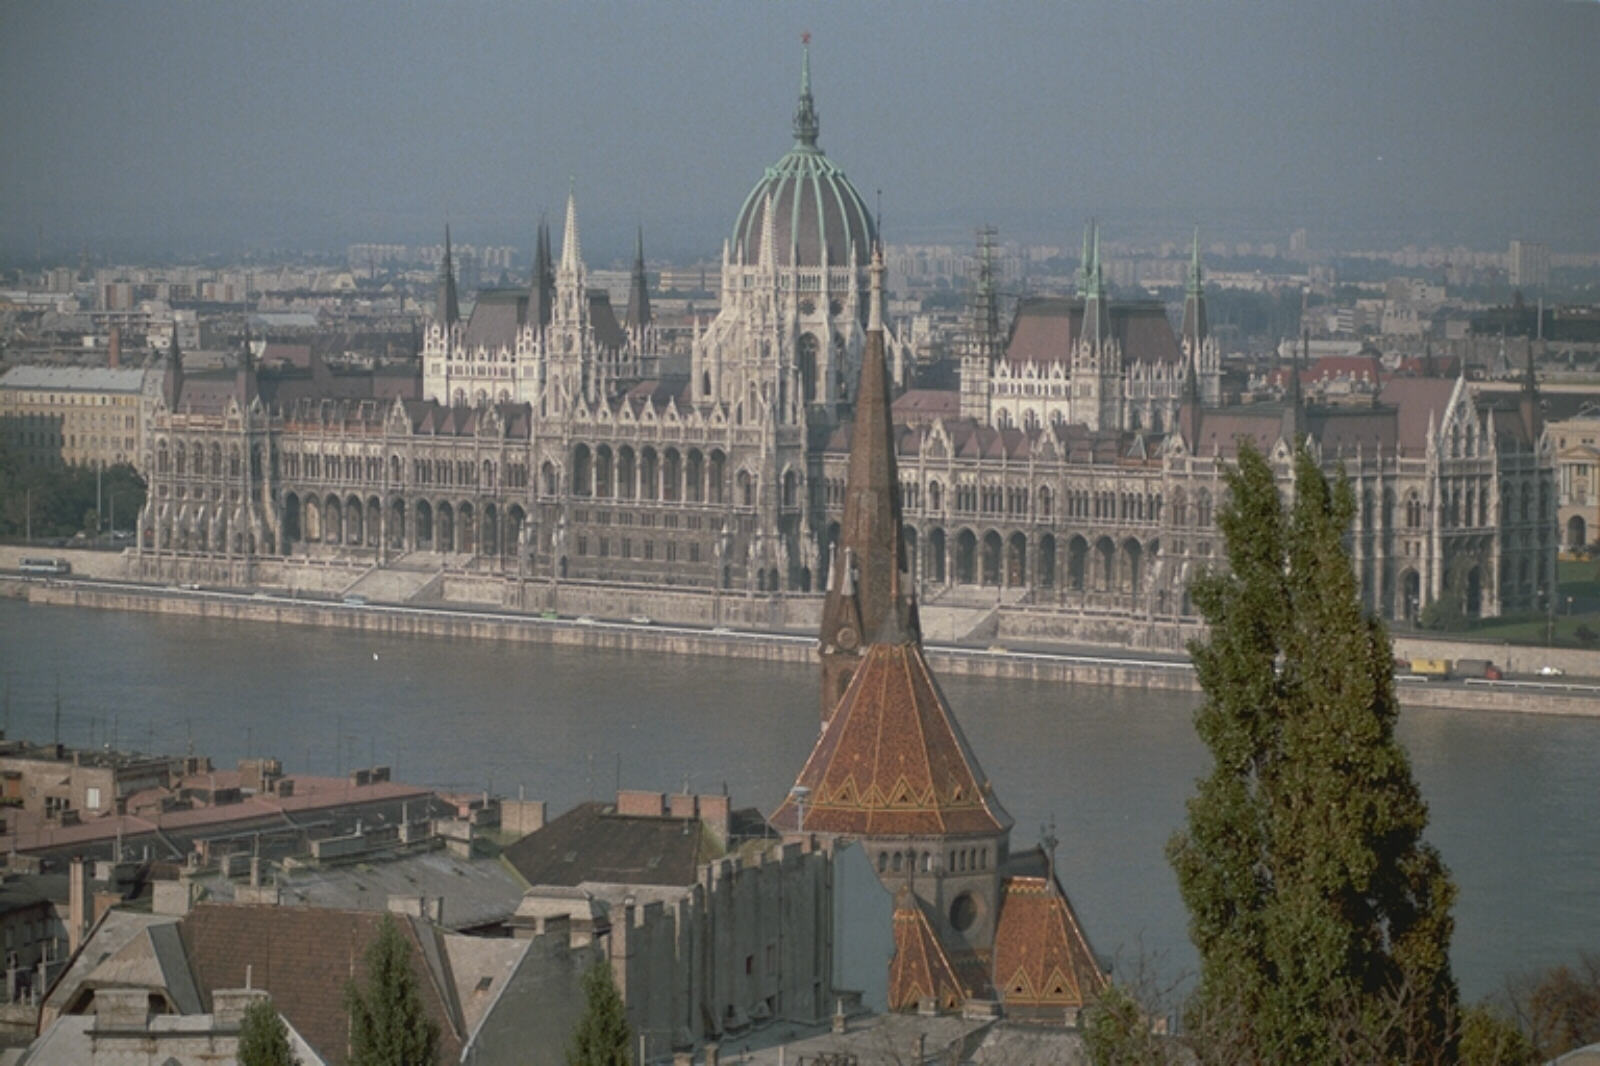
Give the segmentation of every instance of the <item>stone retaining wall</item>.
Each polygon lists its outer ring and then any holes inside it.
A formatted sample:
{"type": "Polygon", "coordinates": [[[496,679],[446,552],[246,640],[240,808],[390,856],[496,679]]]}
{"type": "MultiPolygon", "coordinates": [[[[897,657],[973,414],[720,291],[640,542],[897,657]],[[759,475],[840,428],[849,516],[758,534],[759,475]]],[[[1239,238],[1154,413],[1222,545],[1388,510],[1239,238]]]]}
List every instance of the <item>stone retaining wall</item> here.
{"type": "MultiPolygon", "coordinates": [[[[537,618],[499,618],[466,611],[361,607],[327,602],[104,589],[68,583],[25,582],[30,603],[140,611],[232,621],[321,626],[377,633],[462,639],[522,641],[615,650],[707,655],[796,663],[815,663],[815,642],[759,633],[721,634],[639,626],[588,625],[537,618]]],[[[1180,666],[1084,656],[1075,658],[930,647],[927,656],[935,670],[948,676],[962,675],[1178,691],[1198,691],[1193,672],[1180,666]]],[[[1408,683],[1400,685],[1404,705],[1571,715],[1600,716],[1600,698],[1554,691],[1408,683]]]]}

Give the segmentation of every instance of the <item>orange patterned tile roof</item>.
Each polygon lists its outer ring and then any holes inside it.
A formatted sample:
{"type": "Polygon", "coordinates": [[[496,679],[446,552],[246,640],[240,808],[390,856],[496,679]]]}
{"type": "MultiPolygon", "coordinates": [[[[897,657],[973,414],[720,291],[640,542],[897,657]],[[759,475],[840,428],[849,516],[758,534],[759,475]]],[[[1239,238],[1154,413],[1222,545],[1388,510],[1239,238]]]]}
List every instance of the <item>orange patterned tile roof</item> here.
{"type": "MultiPolygon", "coordinates": [[[[804,831],[863,837],[998,834],[1010,829],[1012,820],[999,803],[929,669],[919,643],[872,643],[795,783],[810,790],[804,802],[804,831]]],[[[790,831],[799,830],[799,812],[792,792],[771,818],[773,826],[790,831]]]]}
{"type": "Polygon", "coordinates": [[[1012,877],[1005,880],[993,954],[994,983],[1003,1001],[1010,1007],[1081,1007],[1105,986],[1107,978],[1096,960],[1068,900],[1053,880],[1042,877],[1012,877]]]}
{"type": "Polygon", "coordinates": [[[923,999],[932,999],[940,1010],[954,1010],[974,994],[975,990],[966,987],[957,975],[957,969],[919,902],[905,889],[897,895],[893,921],[895,951],[890,964],[888,997],[890,1010],[915,1010],[923,999]]]}

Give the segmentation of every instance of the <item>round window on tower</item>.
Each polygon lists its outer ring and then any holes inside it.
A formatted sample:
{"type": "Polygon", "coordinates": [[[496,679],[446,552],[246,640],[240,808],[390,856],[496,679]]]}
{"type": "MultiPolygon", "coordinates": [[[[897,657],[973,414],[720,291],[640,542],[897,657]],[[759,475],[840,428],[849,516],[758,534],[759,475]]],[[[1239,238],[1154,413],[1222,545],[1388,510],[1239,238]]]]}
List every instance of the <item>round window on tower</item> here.
{"type": "Polygon", "coordinates": [[[837,316],[842,313],[843,306],[840,300],[836,299],[831,299],[829,306],[831,316],[837,316]]]}
{"type": "Polygon", "coordinates": [[[799,305],[799,309],[802,314],[809,315],[813,314],[816,309],[815,301],[809,297],[801,299],[799,305]]]}
{"type": "Polygon", "coordinates": [[[974,925],[981,913],[981,906],[977,898],[970,892],[963,892],[953,900],[950,907],[949,916],[950,924],[956,931],[964,933],[974,925]]]}

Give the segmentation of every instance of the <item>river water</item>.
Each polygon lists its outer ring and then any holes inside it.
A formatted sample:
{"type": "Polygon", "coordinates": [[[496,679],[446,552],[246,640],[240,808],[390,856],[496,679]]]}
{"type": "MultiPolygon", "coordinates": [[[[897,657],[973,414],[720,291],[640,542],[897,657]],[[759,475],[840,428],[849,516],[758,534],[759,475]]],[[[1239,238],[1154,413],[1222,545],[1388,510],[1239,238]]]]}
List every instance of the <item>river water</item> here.
{"type": "MultiPolygon", "coordinates": [[[[50,739],[59,677],[62,741],[180,752],[189,746],[225,765],[246,754],[277,755],[293,772],[331,773],[374,762],[390,764],[405,781],[547,799],[553,811],[625,788],[729,790],[736,806],[775,807],[817,736],[815,670],[739,660],[358,634],[340,631],[29,605],[0,599],[0,666],[10,690],[8,736],[50,739]]],[[[1162,851],[1207,760],[1191,728],[1194,695],[955,677],[943,686],[980,760],[1016,823],[1012,846],[1029,847],[1053,823],[1060,876],[1097,951],[1127,971],[1141,954],[1174,979],[1194,969],[1183,907],[1162,851]]],[[[1498,990],[1506,976],[1572,959],[1579,948],[1600,949],[1600,720],[1408,708],[1399,728],[1432,813],[1429,836],[1442,852],[1459,886],[1453,959],[1465,994],[1472,999],[1498,990]]]]}

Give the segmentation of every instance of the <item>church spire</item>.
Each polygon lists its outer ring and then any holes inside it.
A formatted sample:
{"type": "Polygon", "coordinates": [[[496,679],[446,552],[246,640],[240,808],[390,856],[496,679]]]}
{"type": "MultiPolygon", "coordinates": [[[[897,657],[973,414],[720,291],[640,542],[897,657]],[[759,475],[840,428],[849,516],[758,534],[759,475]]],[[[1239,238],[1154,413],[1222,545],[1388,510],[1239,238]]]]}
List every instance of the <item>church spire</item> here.
{"type": "Polygon", "coordinates": [[[637,332],[649,327],[651,316],[642,239],[642,226],[639,226],[636,235],[636,252],[630,284],[629,298],[626,315],[628,329],[637,332]]]}
{"type": "Polygon", "coordinates": [[[460,317],[457,291],[453,271],[450,230],[447,222],[446,228],[444,253],[438,311],[438,317],[447,334],[451,326],[458,322],[460,317]]]}
{"type": "Polygon", "coordinates": [[[530,285],[530,310],[527,321],[537,330],[550,325],[554,300],[554,280],[548,223],[545,216],[541,214],[536,235],[534,261],[530,285]]]}
{"type": "Polygon", "coordinates": [[[797,147],[816,149],[819,130],[819,120],[812,97],[809,52],[810,33],[806,32],[802,36],[802,67],[799,100],[793,123],[797,147]]]}
{"type": "Polygon", "coordinates": [[[913,598],[908,591],[908,567],[901,531],[901,514],[889,380],[881,314],[883,261],[881,249],[875,249],[871,266],[870,318],[856,403],[840,539],[830,561],[831,572],[824,605],[821,632],[823,671],[823,716],[828,718],[852,675],[866,643],[887,640],[897,643],[920,642],[920,630],[913,598]]]}

